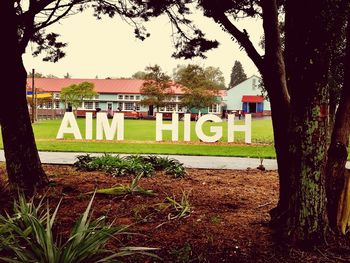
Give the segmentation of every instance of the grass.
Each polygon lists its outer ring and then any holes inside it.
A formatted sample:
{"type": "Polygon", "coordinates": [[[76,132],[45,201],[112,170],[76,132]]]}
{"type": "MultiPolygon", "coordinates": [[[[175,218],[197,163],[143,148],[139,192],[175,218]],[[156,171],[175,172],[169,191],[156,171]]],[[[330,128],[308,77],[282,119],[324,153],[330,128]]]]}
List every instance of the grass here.
{"type": "MultiPolygon", "coordinates": [[[[240,132],[235,132],[235,143],[227,144],[227,122],[219,123],[205,123],[203,129],[205,134],[210,135],[210,125],[222,126],[223,130],[223,136],[218,144],[201,143],[195,133],[195,122],[191,122],[191,142],[187,143],[183,141],[183,122],[179,121],[179,141],[175,143],[171,141],[171,135],[170,131],[163,131],[163,142],[155,142],[155,121],[145,120],[131,120],[125,119],[124,141],[100,141],[74,140],[72,135],[65,135],[65,139],[59,140],[55,140],[61,121],[62,120],[48,120],[37,122],[33,126],[38,149],[42,151],[56,151],[89,152],[123,153],[146,154],[170,154],[193,155],[224,156],[275,158],[275,151],[273,145],[273,134],[271,120],[265,120],[253,119],[252,124],[252,145],[244,145],[244,133],[240,132]]],[[[77,122],[83,137],[85,136],[85,123],[84,119],[78,119],[77,122]]],[[[95,138],[95,121],[94,119],[93,130],[93,138],[95,138]]],[[[237,121],[236,124],[243,124],[243,121],[237,121]]],[[[0,145],[2,149],[2,142],[0,145]]]]}

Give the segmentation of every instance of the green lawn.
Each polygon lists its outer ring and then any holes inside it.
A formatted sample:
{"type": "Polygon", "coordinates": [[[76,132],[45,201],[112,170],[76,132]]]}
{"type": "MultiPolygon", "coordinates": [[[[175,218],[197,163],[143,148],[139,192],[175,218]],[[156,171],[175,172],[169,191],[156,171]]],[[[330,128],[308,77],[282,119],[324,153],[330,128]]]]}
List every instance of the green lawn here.
{"type": "MultiPolygon", "coordinates": [[[[155,142],[155,121],[147,120],[131,120],[125,119],[124,141],[99,141],[73,140],[73,135],[66,135],[64,140],[55,140],[61,121],[62,120],[50,120],[37,122],[33,126],[36,139],[39,150],[48,151],[98,152],[130,153],[161,154],[207,155],[216,156],[230,156],[275,158],[275,153],[273,145],[273,137],[271,121],[265,120],[253,119],[252,124],[252,145],[242,145],[244,142],[244,134],[240,132],[235,133],[235,143],[227,144],[227,123],[205,123],[204,128],[204,133],[210,136],[210,125],[223,126],[223,136],[219,143],[201,143],[195,134],[195,123],[191,122],[191,143],[187,143],[183,142],[183,122],[179,122],[179,142],[175,143],[171,142],[171,135],[170,131],[163,132],[163,142],[155,142]]],[[[85,136],[85,123],[84,119],[78,119],[78,124],[83,137],[85,136]]],[[[244,124],[241,120],[235,124],[244,124]]],[[[93,137],[95,139],[95,128],[93,137]]]]}

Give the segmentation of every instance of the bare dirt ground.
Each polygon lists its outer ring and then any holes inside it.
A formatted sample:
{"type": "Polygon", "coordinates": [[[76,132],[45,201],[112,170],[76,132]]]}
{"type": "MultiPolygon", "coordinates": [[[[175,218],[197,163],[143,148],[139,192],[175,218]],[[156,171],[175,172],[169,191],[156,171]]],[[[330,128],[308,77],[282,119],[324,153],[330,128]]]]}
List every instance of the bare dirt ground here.
{"type": "MultiPolygon", "coordinates": [[[[151,189],[158,195],[153,197],[134,195],[128,195],[120,197],[97,195],[93,203],[94,217],[106,215],[111,223],[114,219],[114,224],[130,224],[129,232],[137,233],[143,235],[131,235],[122,237],[109,243],[108,247],[113,249],[122,246],[137,246],[156,247],[161,249],[155,252],[165,262],[321,262],[349,262],[344,255],[350,252],[346,247],[335,247],[330,245],[305,251],[274,240],[272,231],[268,224],[269,220],[269,210],[275,206],[278,198],[278,182],[276,172],[255,170],[238,171],[234,170],[215,170],[187,169],[188,176],[182,179],[174,179],[161,173],[151,178],[142,178],[139,185],[146,189],[151,189]],[[179,219],[169,219],[173,214],[170,209],[162,209],[166,197],[173,197],[180,201],[183,191],[190,192],[189,198],[191,212],[187,217],[179,219]]],[[[98,188],[104,188],[122,184],[129,184],[133,177],[124,177],[114,178],[102,172],[85,172],[77,171],[73,166],[44,166],[51,182],[45,193],[53,207],[63,198],[58,216],[56,233],[67,237],[70,228],[85,209],[92,196],[83,194],[98,188]]],[[[158,260],[145,257],[126,258],[126,262],[153,262],[158,260]]],[[[9,209],[11,197],[5,195],[0,196],[2,209],[9,209]]],[[[3,166],[0,170],[1,174],[5,174],[3,166]]]]}

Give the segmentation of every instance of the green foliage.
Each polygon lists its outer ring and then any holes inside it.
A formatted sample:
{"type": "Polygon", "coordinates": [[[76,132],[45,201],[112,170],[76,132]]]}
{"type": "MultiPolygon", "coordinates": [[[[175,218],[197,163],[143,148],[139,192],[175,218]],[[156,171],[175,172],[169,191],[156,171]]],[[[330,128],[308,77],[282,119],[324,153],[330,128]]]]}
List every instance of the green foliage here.
{"type": "Polygon", "coordinates": [[[170,209],[170,211],[168,215],[168,219],[171,220],[176,219],[180,219],[189,216],[191,212],[191,205],[189,199],[190,192],[182,191],[182,195],[180,200],[178,201],[177,201],[175,196],[170,197],[166,197],[165,202],[161,205],[163,209],[170,209]]]}
{"type": "Polygon", "coordinates": [[[117,253],[104,248],[106,243],[112,236],[126,233],[127,226],[114,227],[110,224],[106,224],[104,216],[92,220],[90,211],[94,197],[93,195],[86,209],[77,221],[71,230],[69,238],[63,243],[61,238],[54,238],[53,229],[61,201],[56,207],[53,213],[51,214],[48,203],[45,209],[42,199],[37,206],[32,199],[29,203],[23,196],[19,195],[19,201],[14,203],[14,212],[13,216],[8,215],[4,216],[0,216],[0,238],[1,244],[6,245],[2,249],[6,250],[5,256],[0,258],[4,262],[18,263],[23,262],[73,263],[86,262],[110,262],[119,257],[130,255],[150,249],[148,248],[121,248],[117,253]]]}
{"type": "MultiPolygon", "coordinates": [[[[148,190],[143,188],[138,185],[141,178],[142,178],[142,174],[139,174],[133,179],[129,185],[122,185],[116,186],[109,188],[100,189],[96,190],[96,193],[100,194],[118,196],[124,196],[129,194],[134,195],[138,195],[153,196],[157,195],[151,190],[148,190]]],[[[89,192],[86,194],[91,194],[94,192],[89,192]]]]}
{"type": "Polygon", "coordinates": [[[131,78],[134,79],[145,79],[147,73],[143,71],[137,71],[137,72],[133,74],[131,78]]]}
{"type": "Polygon", "coordinates": [[[166,174],[170,175],[176,178],[183,177],[187,174],[185,170],[185,168],[182,163],[175,159],[167,157],[163,157],[152,155],[142,157],[144,161],[144,162],[152,164],[153,168],[157,171],[164,170],[166,174]]]}
{"type": "Polygon", "coordinates": [[[247,75],[245,73],[242,65],[241,62],[236,60],[232,69],[231,73],[231,77],[230,82],[228,88],[230,89],[234,87],[240,83],[247,79],[247,75]]]}
{"type": "Polygon", "coordinates": [[[218,67],[209,66],[205,68],[204,71],[206,77],[210,82],[215,84],[215,86],[219,89],[226,89],[225,84],[225,79],[222,72],[219,67],[218,67]]]}
{"type": "Polygon", "coordinates": [[[183,86],[184,95],[182,97],[181,101],[181,105],[187,107],[188,110],[194,108],[198,110],[208,107],[218,102],[216,97],[217,97],[220,89],[224,88],[223,80],[221,71],[217,68],[209,67],[205,69],[197,65],[190,64],[186,66],[178,66],[174,73],[174,77],[175,81],[183,86]]]}
{"type": "Polygon", "coordinates": [[[91,157],[89,154],[85,155],[77,156],[77,160],[74,165],[76,167],[81,170],[90,171],[98,170],[107,172],[114,176],[133,175],[152,176],[156,170],[157,171],[164,170],[166,174],[177,178],[180,177],[184,177],[186,173],[185,169],[182,163],[177,160],[170,158],[166,157],[152,156],[144,156],[134,155],[123,157],[117,156],[113,156],[108,154],[98,157],[91,157]]]}
{"type": "Polygon", "coordinates": [[[144,77],[145,81],[141,89],[141,92],[144,96],[140,103],[143,105],[149,106],[152,105],[158,108],[166,105],[167,101],[169,101],[171,94],[173,93],[171,88],[172,84],[169,76],[164,73],[158,65],[153,65],[155,66],[150,66],[146,67],[146,73],[144,77]]]}
{"type": "Polygon", "coordinates": [[[81,105],[84,99],[94,98],[93,97],[97,94],[94,89],[94,84],[89,82],[83,82],[79,84],[73,84],[67,87],[62,88],[60,95],[62,100],[66,104],[70,103],[75,110],[81,105]]]}
{"type": "Polygon", "coordinates": [[[222,220],[220,217],[221,216],[214,215],[216,216],[212,216],[210,219],[211,223],[216,224],[220,224],[222,220]]]}

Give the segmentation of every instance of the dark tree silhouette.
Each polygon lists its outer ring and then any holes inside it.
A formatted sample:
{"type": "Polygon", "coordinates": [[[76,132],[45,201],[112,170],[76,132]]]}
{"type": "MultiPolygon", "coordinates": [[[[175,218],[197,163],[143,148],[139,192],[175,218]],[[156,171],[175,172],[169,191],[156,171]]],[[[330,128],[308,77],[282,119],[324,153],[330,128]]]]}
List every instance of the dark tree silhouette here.
{"type": "Polygon", "coordinates": [[[247,75],[245,73],[242,65],[240,61],[235,61],[234,65],[231,72],[230,81],[228,88],[229,89],[237,85],[247,79],[247,75]]]}

